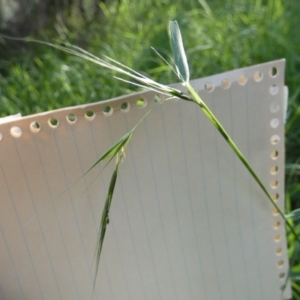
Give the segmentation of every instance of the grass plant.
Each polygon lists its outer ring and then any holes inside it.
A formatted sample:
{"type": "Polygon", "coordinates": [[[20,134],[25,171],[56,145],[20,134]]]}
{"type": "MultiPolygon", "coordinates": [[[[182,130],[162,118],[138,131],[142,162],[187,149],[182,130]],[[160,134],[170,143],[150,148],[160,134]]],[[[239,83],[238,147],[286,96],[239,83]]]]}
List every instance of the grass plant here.
{"type": "MultiPolygon", "coordinates": [[[[249,163],[243,154],[239,149],[216,117],[194,89],[189,82],[190,78],[190,73],[186,55],[184,48],[180,30],[176,21],[170,21],[170,38],[173,55],[173,61],[174,67],[159,55],[163,60],[176,75],[188,92],[186,95],[180,91],[166,85],[161,84],[153,80],[109,57],[104,60],[78,47],[71,45],[64,46],[56,45],[35,40],[28,40],[39,43],[42,43],[92,62],[100,66],[129,77],[130,81],[119,77],[115,77],[122,81],[167,95],[170,99],[177,98],[197,104],[223,137],[263,191],[269,200],[284,220],[295,242],[295,250],[292,259],[295,260],[295,253],[298,254],[298,245],[300,245],[300,239],[293,225],[289,222],[288,218],[297,218],[299,213],[297,210],[286,216],[273,199],[271,195],[249,163]]],[[[96,260],[96,270],[94,284],[95,284],[100,261],[100,258],[105,236],[107,226],[109,222],[109,213],[120,164],[124,157],[124,151],[132,136],[134,131],[138,125],[138,123],[133,129],[122,137],[102,156],[92,165],[88,172],[105,159],[109,159],[108,163],[116,156],[116,165],[112,175],[101,219],[98,240],[96,260]]]]}
{"type": "MultiPolygon", "coordinates": [[[[56,27],[59,34],[58,42],[71,41],[82,46],[90,52],[98,55],[103,53],[115,60],[120,60],[130,68],[138,69],[144,74],[163,84],[176,81],[176,77],[172,71],[155,53],[150,51],[151,45],[158,45],[157,51],[167,57],[169,48],[166,30],[166,19],[180,19],[192,78],[201,77],[236,68],[284,57],[287,61],[286,80],[290,93],[286,126],[286,212],[297,236],[300,232],[299,215],[297,210],[300,206],[299,160],[300,134],[299,104],[300,100],[300,60],[299,51],[300,47],[299,22],[300,7],[297,1],[291,0],[259,0],[225,1],[213,1],[209,3],[204,0],[199,0],[175,2],[170,0],[152,1],[122,0],[120,7],[113,5],[103,10],[106,18],[106,26],[93,24],[88,34],[79,31],[77,35],[60,25],[56,27]]],[[[105,99],[130,92],[137,88],[126,82],[111,81],[111,74],[93,64],[87,64],[81,58],[64,54],[41,46],[28,46],[24,56],[15,56],[0,62],[0,112],[2,116],[19,112],[25,115],[57,108],[105,99]]],[[[291,259],[291,274],[294,300],[300,299],[300,275],[299,243],[296,243],[295,233],[288,231],[289,254],[291,259]]],[[[40,38],[46,39],[51,37],[42,34],[40,38]]]]}

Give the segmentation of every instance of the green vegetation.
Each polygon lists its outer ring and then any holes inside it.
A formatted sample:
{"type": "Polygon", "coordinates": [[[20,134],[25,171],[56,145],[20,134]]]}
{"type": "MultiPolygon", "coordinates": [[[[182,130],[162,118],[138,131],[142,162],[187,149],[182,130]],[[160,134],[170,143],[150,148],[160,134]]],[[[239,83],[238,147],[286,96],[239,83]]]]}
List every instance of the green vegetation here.
{"type": "MultiPolygon", "coordinates": [[[[91,24],[87,31],[79,27],[75,33],[61,24],[56,24],[56,33],[50,30],[41,32],[37,38],[53,41],[69,41],[80,46],[98,56],[105,54],[136,70],[146,74],[157,81],[163,83],[178,81],[169,69],[149,47],[153,46],[166,57],[170,54],[170,49],[167,32],[168,19],[178,19],[184,39],[191,72],[191,79],[280,58],[287,58],[286,80],[290,95],[286,128],[286,159],[287,163],[286,174],[286,214],[300,207],[299,157],[300,141],[300,121],[299,117],[300,87],[300,18],[300,4],[294,0],[230,0],[226,1],[216,0],[208,2],[201,0],[180,1],[162,0],[151,1],[123,0],[102,8],[106,21],[91,24]]],[[[41,111],[102,100],[132,91],[133,86],[112,79],[112,73],[77,57],[65,54],[45,46],[33,44],[20,45],[21,49],[6,53],[0,64],[0,115],[5,115],[20,112],[25,115],[41,111]]],[[[291,257],[294,299],[300,299],[300,267],[299,246],[292,234],[288,232],[289,252],[291,257]]],[[[299,212],[294,219],[295,231],[300,233],[299,212]]]]}

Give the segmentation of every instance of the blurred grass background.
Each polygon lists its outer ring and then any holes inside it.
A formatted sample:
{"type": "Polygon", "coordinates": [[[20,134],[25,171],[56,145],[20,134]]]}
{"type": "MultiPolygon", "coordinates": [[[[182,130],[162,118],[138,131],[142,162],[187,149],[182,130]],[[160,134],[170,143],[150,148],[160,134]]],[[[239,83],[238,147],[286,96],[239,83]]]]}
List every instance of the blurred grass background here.
{"type": "MultiPolygon", "coordinates": [[[[96,55],[107,55],[163,83],[178,82],[173,74],[149,47],[153,46],[165,56],[170,54],[167,26],[170,19],[177,19],[181,28],[191,70],[191,78],[196,78],[281,58],[286,58],[286,83],[289,88],[288,116],[286,126],[286,213],[300,208],[300,117],[300,2],[296,0],[184,0],[180,1],[164,0],[78,0],[32,1],[32,6],[24,5],[24,1],[0,0],[0,32],[12,36],[19,37],[30,36],[49,42],[66,41],[79,46],[96,55]]],[[[132,92],[134,87],[113,79],[111,72],[73,56],[64,54],[46,46],[3,39],[0,38],[0,116],[18,113],[25,115],[58,108],[102,100],[132,92]]],[[[296,245],[292,236],[288,235],[289,253],[292,258],[293,295],[294,299],[300,299],[300,245],[296,245]]],[[[294,221],[297,232],[300,232],[300,225],[296,217],[294,221]]]]}

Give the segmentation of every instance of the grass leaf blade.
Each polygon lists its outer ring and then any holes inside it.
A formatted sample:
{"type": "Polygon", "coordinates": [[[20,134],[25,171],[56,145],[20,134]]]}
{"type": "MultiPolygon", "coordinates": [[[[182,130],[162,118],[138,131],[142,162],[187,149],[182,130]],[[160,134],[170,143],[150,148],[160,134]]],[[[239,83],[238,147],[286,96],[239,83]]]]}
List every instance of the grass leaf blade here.
{"type": "Polygon", "coordinates": [[[296,220],[300,219],[300,208],[297,209],[286,215],[287,218],[294,218],[292,219],[296,220]]]}
{"type": "Polygon", "coordinates": [[[119,158],[114,171],[111,178],[109,187],[105,203],[103,210],[100,224],[100,228],[98,236],[98,241],[96,255],[96,267],[94,281],[94,289],[98,272],[99,269],[100,259],[101,254],[107,226],[109,221],[109,213],[114,191],[118,173],[118,167],[121,160],[121,158],[119,158]]]}
{"type": "Polygon", "coordinates": [[[108,158],[110,158],[106,165],[111,161],[126,144],[130,139],[133,133],[134,129],[132,129],[132,130],[119,139],[116,143],[107,150],[91,167],[85,172],[83,176],[87,174],[90,171],[97,165],[102,161],[103,161],[108,158]]]}
{"type": "Polygon", "coordinates": [[[112,200],[117,179],[119,165],[123,160],[125,154],[124,150],[129,142],[134,132],[137,127],[145,118],[149,114],[151,110],[149,110],[138,122],[132,129],[131,131],[126,134],[121,138],[103,155],[101,157],[90,169],[106,158],[110,157],[109,163],[113,157],[115,157],[119,153],[121,154],[117,158],[116,165],[110,181],[109,187],[106,199],[104,206],[100,223],[100,227],[98,235],[98,240],[96,254],[96,267],[94,281],[94,290],[95,287],[99,266],[101,254],[107,227],[109,223],[109,214],[112,200]]]}

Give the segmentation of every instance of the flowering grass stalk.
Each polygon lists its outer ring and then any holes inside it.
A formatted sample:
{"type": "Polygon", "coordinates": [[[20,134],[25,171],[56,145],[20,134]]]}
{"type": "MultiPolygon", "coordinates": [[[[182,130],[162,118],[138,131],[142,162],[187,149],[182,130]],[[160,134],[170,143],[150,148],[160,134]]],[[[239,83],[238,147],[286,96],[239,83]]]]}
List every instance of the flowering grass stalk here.
{"type": "MultiPolygon", "coordinates": [[[[201,98],[189,82],[190,76],[188,64],[179,27],[176,21],[170,21],[169,28],[174,67],[164,60],[176,74],[179,79],[188,92],[187,94],[168,86],[159,83],[145,76],[113,59],[108,57],[101,59],[90,53],[80,48],[70,44],[62,45],[58,45],[26,38],[27,41],[41,43],[92,62],[100,66],[128,77],[132,80],[129,80],[114,76],[118,79],[146,89],[161,93],[171,98],[179,98],[183,100],[192,102],[199,106],[226,141],[260,187],[268,199],[285,221],[296,242],[300,245],[300,239],[295,230],[283,212],[277,204],[247,160],[217,118],[201,98]]],[[[139,124],[149,112],[148,112],[132,130],[118,140],[104,155],[99,158],[83,176],[98,164],[108,158],[108,164],[112,159],[116,158],[116,165],[112,175],[101,219],[96,254],[96,269],[94,281],[95,286],[106,229],[109,222],[109,212],[117,179],[120,164],[125,156],[125,150],[135,130],[139,124]]]]}
{"type": "Polygon", "coordinates": [[[191,97],[191,101],[192,101],[198,105],[223,137],[231,148],[235,153],[247,169],[257,183],[261,188],[269,200],[276,209],[281,216],[285,221],[287,225],[299,243],[300,240],[296,232],[281,209],[273,199],[271,195],[249,163],[232,139],[210,109],[201,98],[189,82],[189,70],[179,27],[176,21],[170,21],[170,29],[171,45],[173,53],[174,58],[174,62],[177,70],[177,76],[181,79],[182,83],[187,89],[191,97]]]}
{"type": "MultiPolygon", "coordinates": [[[[189,70],[187,60],[184,49],[179,27],[176,21],[170,21],[170,36],[175,68],[174,72],[175,72],[182,83],[186,88],[189,94],[185,94],[177,90],[164,85],[159,84],[114,60],[109,59],[111,62],[121,67],[121,69],[109,66],[109,68],[129,76],[140,83],[130,82],[133,84],[141,86],[162,93],[171,97],[176,97],[184,100],[193,102],[198,105],[223,137],[234,152],[247,169],[257,183],[263,191],[269,200],[284,220],[297,241],[300,242],[300,240],[295,230],[288,220],[284,213],[273,199],[271,195],[249,163],[222,125],[198,94],[189,82],[189,70]]],[[[97,263],[99,263],[103,240],[101,240],[101,244],[99,241],[98,250],[97,263]]],[[[100,230],[106,227],[105,219],[102,217],[100,230]]],[[[114,171],[112,179],[116,176],[114,171]]],[[[109,190],[108,196],[113,192],[109,190]]],[[[117,79],[123,80],[121,77],[117,79]]],[[[118,167],[119,162],[118,160],[117,165],[118,167]]]]}

